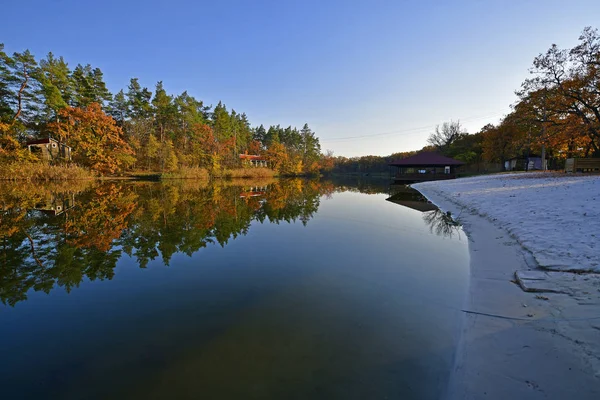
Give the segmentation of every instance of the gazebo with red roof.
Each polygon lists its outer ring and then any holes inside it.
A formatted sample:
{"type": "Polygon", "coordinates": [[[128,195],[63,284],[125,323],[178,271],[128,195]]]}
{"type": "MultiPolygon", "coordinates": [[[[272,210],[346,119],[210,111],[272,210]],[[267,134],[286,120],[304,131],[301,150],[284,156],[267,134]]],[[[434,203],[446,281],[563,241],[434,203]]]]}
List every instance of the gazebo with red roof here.
{"type": "Polygon", "coordinates": [[[427,181],[453,179],[456,178],[456,169],[465,163],[454,159],[446,157],[434,152],[422,152],[413,156],[391,162],[389,166],[399,168],[393,178],[397,182],[408,183],[427,181]]]}

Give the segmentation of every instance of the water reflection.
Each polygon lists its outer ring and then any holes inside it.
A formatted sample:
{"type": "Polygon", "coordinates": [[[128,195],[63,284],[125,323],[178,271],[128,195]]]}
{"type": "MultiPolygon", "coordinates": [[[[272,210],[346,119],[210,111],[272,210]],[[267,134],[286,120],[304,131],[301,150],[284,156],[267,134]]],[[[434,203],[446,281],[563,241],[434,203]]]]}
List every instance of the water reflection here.
{"type": "Polygon", "coordinates": [[[452,218],[450,212],[445,213],[440,210],[424,196],[416,190],[406,185],[391,185],[390,190],[391,196],[385,200],[423,213],[422,216],[423,220],[429,227],[430,232],[439,236],[450,237],[456,235],[460,236],[460,224],[452,218]]]}
{"type": "Polygon", "coordinates": [[[277,181],[208,183],[191,181],[167,182],[90,182],[74,185],[0,186],[0,298],[7,306],[0,306],[0,353],[0,386],[6,399],[128,399],[132,398],[303,399],[440,398],[452,364],[468,270],[467,242],[434,233],[442,215],[424,213],[388,202],[389,186],[365,184],[354,189],[342,183],[295,180],[277,181]]]}
{"type": "Polygon", "coordinates": [[[337,176],[332,179],[335,185],[336,191],[345,192],[356,192],[366,194],[390,194],[391,187],[389,179],[379,178],[373,178],[361,176],[354,177],[348,176],[337,176]]]}
{"type": "Polygon", "coordinates": [[[430,228],[430,232],[434,233],[437,235],[447,237],[451,237],[454,235],[460,236],[461,228],[459,223],[452,218],[450,212],[446,213],[438,209],[432,211],[428,211],[423,213],[423,219],[430,228]]]}
{"type": "Polygon", "coordinates": [[[320,196],[334,190],[331,184],[316,181],[288,180],[284,181],[230,182],[222,185],[196,181],[180,181],[162,184],[147,182],[120,183],[116,182],[83,182],[64,184],[22,185],[0,185],[0,299],[4,304],[13,305],[27,299],[27,292],[31,289],[48,293],[57,286],[63,287],[68,293],[84,279],[95,280],[113,279],[116,262],[124,254],[134,258],[141,269],[158,257],[167,266],[175,253],[182,253],[190,256],[213,242],[222,246],[241,235],[246,235],[253,221],[275,223],[301,221],[305,226],[318,210],[320,196]]]}

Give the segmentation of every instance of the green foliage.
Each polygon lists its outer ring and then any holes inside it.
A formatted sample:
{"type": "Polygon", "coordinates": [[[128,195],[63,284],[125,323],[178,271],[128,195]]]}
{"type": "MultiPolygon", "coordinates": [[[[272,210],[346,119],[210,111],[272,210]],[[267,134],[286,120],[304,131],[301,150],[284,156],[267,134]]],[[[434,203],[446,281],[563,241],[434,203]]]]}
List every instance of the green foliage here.
{"type": "Polygon", "coordinates": [[[5,121],[6,123],[13,114],[10,99],[12,95],[10,87],[13,78],[11,72],[12,59],[4,52],[4,44],[0,42],[0,122],[5,121]]]}
{"type": "Polygon", "coordinates": [[[150,118],[152,114],[152,107],[151,103],[152,93],[146,88],[142,88],[137,78],[132,78],[128,87],[127,98],[128,108],[127,117],[133,120],[136,120],[150,118]]]}
{"type": "Polygon", "coordinates": [[[119,126],[123,126],[125,120],[128,113],[128,103],[122,88],[113,98],[108,107],[108,114],[112,116],[115,120],[119,126]]]}
{"type": "Polygon", "coordinates": [[[92,103],[97,103],[101,105],[103,109],[106,109],[106,104],[111,101],[112,96],[108,90],[103,79],[103,74],[99,68],[94,68],[89,64],[83,66],[79,63],[71,74],[71,82],[73,86],[73,97],[72,106],[81,108],[86,107],[92,103]]]}
{"type": "Polygon", "coordinates": [[[45,59],[41,59],[38,77],[40,82],[44,100],[43,112],[46,120],[52,120],[56,118],[60,110],[72,103],[73,95],[71,80],[70,78],[71,72],[67,64],[62,57],[57,58],[50,52],[45,59]]]}

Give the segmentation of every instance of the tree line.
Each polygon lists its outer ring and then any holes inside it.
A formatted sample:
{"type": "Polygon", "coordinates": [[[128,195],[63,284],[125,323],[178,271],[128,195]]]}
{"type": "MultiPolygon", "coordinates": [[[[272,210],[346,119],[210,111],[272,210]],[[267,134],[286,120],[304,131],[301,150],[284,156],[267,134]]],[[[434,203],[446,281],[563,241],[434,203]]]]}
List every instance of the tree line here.
{"type": "Polygon", "coordinates": [[[571,49],[562,49],[553,44],[545,53],[540,53],[534,60],[530,71],[531,77],[525,80],[516,92],[518,99],[511,107],[511,111],[497,124],[488,124],[478,132],[470,134],[462,127],[459,121],[450,121],[437,126],[428,139],[426,146],[417,151],[393,154],[387,157],[367,156],[350,158],[336,157],[334,171],[339,172],[375,173],[388,171],[388,164],[393,160],[407,157],[423,151],[435,151],[464,162],[474,170],[484,172],[493,165],[504,167],[504,162],[513,158],[523,158],[545,154],[550,166],[561,168],[566,158],[577,157],[600,157],[600,36],[597,29],[586,26],[579,37],[579,43],[571,49]]]}
{"type": "Polygon", "coordinates": [[[113,174],[131,170],[174,171],[180,168],[205,168],[212,172],[240,166],[239,153],[264,155],[273,169],[282,174],[313,174],[332,166],[331,156],[322,155],[319,139],[306,123],[301,129],[290,126],[286,128],[277,125],[266,128],[262,125],[252,127],[246,114],[230,110],[221,101],[214,107],[192,96],[186,91],[177,95],[166,92],[162,81],[157,82],[153,91],[141,85],[138,78],[132,78],[127,87],[114,94],[108,91],[101,68],[79,64],[73,70],[63,58],[50,53],[38,62],[28,50],[8,55],[0,42],[0,163],[35,161],[35,157],[24,148],[24,143],[32,139],[51,137],[71,147],[73,162],[103,174],[113,174]]]}

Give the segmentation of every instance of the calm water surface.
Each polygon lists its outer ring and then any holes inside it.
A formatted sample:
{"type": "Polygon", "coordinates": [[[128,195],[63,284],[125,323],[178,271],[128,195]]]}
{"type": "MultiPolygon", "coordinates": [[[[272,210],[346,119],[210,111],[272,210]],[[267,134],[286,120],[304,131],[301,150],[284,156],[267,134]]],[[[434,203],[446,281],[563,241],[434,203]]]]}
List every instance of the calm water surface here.
{"type": "Polygon", "coordinates": [[[12,185],[0,185],[0,399],[164,399],[168,398],[245,399],[435,399],[443,392],[451,366],[460,320],[459,309],[466,291],[468,268],[467,240],[461,229],[448,224],[442,212],[414,210],[412,201],[387,201],[391,190],[384,184],[294,180],[212,184],[196,182],[153,183],[149,182],[12,185]]]}

